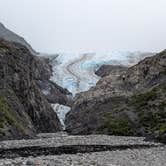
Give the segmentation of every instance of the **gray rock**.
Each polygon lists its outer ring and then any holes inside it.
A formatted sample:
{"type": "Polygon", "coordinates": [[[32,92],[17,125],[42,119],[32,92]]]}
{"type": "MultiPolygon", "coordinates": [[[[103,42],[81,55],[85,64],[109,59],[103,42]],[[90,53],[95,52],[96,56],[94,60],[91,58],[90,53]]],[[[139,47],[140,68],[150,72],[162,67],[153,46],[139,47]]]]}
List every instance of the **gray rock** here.
{"type": "Polygon", "coordinates": [[[36,132],[54,132],[62,130],[59,119],[45,96],[41,91],[36,82],[36,80],[42,79],[42,75],[41,71],[45,69],[40,68],[39,62],[35,56],[30,53],[28,49],[20,44],[16,43],[9,42],[2,40],[0,42],[0,99],[1,108],[0,106],[1,121],[2,125],[0,127],[0,139],[26,138],[34,136],[36,132]]]}
{"type": "Polygon", "coordinates": [[[136,65],[128,68],[126,72],[117,77],[113,74],[109,74],[108,76],[104,77],[98,82],[96,86],[92,88],[88,91],[77,94],[74,100],[71,111],[67,114],[65,123],[67,131],[72,134],[91,134],[95,133],[97,134],[101,133],[115,135],[130,135],[145,136],[151,134],[161,135],[165,134],[166,130],[165,126],[166,116],[166,99],[165,97],[166,93],[165,89],[166,81],[166,50],[154,56],[146,58],[140,62],[136,65]]]}
{"type": "Polygon", "coordinates": [[[116,77],[124,73],[126,72],[124,71],[126,71],[128,67],[124,66],[116,65],[103,65],[94,73],[97,75],[101,77],[104,77],[109,75],[113,76],[114,74],[115,76],[116,77]]]}
{"type": "Polygon", "coordinates": [[[89,153],[88,152],[72,154],[50,155],[33,156],[25,157],[18,157],[10,159],[8,158],[0,159],[0,165],[7,166],[7,163],[13,163],[13,165],[19,165],[26,166],[26,163],[43,166],[49,165],[54,166],[71,166],[72,164],[78,166],[92,166],[90,165],[99,166],[119,166],[123,165],[132,166],[143,166],[141,165],[150,166],[148,165],[155,166],[160,166],[165,165],[166,159],[165,157],[166,153],[166,149],[164,145],[156,143],[150,142],[145,142],[143,137],[126,137],[114,136],[100,135],[78,136],[65,136],[63,137],[61,133],[57,133],[55,134],[53,133],[48,135],[47,133],[45,137],[43,133],[39,135],[43,135],[42,139],[23,140],[7,141],[0,142],[0,149],[2,144],[4,145],[4,148],[11,149],[16,147],[19,148],[35,146],[52,147],[63,147],[71,145],[75,146],[76,145],[114,145],[112,146],[119,145],[126,145],[130,146],[135,145],[149,145],[149,148],[128,148],[124,150],[117,149],[108,151],[97,152],[93,152],[89,153]]]}
{"type": "Polygon", "coordinates": [[[35,166],[35,165],[34,161],[30,160],[28,160],[26,161],[26,165],[30,166],[28,165],[34,166],[35,166]]]}

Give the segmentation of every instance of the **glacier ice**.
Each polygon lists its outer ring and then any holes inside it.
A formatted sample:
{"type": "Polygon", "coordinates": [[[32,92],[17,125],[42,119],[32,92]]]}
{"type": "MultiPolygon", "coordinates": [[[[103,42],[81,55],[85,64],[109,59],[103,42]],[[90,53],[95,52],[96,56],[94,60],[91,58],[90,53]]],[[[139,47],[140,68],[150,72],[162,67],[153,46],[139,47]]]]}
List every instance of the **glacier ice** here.
{"type": "MultiPolygon", "coordinates": [[[[67,88],[75,97],[75,94],[81,92],[86,91],[90,88],[94,86],[100,78],[96,75],[95,75],[94,71],[98,69],[101,65],[105,64],[130,66],[135,64],[139,61],[147,56],[151,56],[153,54],[151,53],[134,52],[124,51],[113,51],[111,52],[87,53],[85,54],[65,54],[67,53],[56,54],[55,58],[52,57],[53,74],[51,78],[51,80],[55,82],[59,85],[64,88],[67,88]]],[[[53,106],[54,110],[56,111],[60,119],[62,124],[64,125],[64,121],[65,115],[70,109],[70,108],[62,105],[56,104],[54,105],[53,106]]]]}

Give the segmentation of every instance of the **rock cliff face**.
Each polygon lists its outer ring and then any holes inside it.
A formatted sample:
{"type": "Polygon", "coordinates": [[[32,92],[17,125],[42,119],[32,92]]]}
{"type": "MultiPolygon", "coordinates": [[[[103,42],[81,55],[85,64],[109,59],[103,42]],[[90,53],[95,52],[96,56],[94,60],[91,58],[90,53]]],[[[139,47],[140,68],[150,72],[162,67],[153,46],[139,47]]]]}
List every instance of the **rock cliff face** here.
{"type": "Polygon", "coordinates": [[[29,50],[24,46],[20,44],[16,43],[8,42],[0,39],[0,139],[11,139],[16,138],[29,137],[33,136],[37,132],[55,132],[61,130],[61,125],[57,116],[50,105],[47,99],[39,87],[37,82],[45,80],[49,77],[49,71],[44,70],[42,61],[39,61],[38,58],[31,54],[29,50]]]}
{"type": "Polygon", "coordinates": [[[34,55],[34,59],[35,59],[37,63],[35,64],[37,65],[36,68],[38,71],[36,71],[36,82],[38,86],[44,94],[49,102],[50,103],[57,103],[69,106],[71,102],[68,96],[72,95],[71,94],[68,90],[62,88],[55,83],[49,80],[52,75],[52,67],[50,62],[51,60],[42,56],[38,53],[31,47],[29,43],[26,42],[24,38],[16,34],[8,29],[1,23],[0,24],[0,38],[1,38],[7,41],[12,42],[10,41],[19,43],[25,46],[30,52],[30,53],[34,55]]]}
{"type": "Polygon", "coordinates": [[[70,98],[71,94],[68,90],[63,88],[59,86],[54,82],[50,80],[53,71],[52,70],[51,60],[48,58],[43,57],[35,56],[35,58],[37,62],[37,68],[39,72],[38,73],[39,76],[36,77],[36,82],[38,86],[42,92],[46,97],[49,103],[53,104],[58,103],[63,105],[70,106],[71,105],[71,101],[70,98]]]}
{"type": "Polygon", "coordinates": [[[101,77],[105,77],[109,75],[111,75],[114,76],[112,75],[118,76],[124,73],[127,69],[127,67],[126,66],[114,65],[103,65],[94,73],[97,75],[101,77]]]}
{"type": "Polygon", "coordinates": [[[66,119],[66,128],[69,133],[76,134],[83,134],[100,133],[104,134],[125,135],[154,135],[158,138],[163,139],[166,132],[166,85],[166,50],[154,56],[147,58],[140,62],[136,65],[126,70],[126,72],[117,77],[115,77],[110,74],[108,76],[104,77],[97,83],[96,87],[91,88],[89,91],[78,94],[75,98],[73,106],[71,111],[67,114],[66,119]]]}

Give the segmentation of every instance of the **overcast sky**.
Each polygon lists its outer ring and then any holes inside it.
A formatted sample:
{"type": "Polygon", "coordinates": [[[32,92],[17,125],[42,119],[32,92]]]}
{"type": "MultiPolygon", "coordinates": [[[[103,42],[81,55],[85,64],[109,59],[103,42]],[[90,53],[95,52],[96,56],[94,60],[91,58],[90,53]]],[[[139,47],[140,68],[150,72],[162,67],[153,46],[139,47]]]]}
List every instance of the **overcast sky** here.
{"type": "Polygon", "coordinates": [[[6,25],[10,29],[21,35],[38,51],[51,53],[62,52],[93,52],[115,50],[127,50],[131,51],[135,50],[146,51],[159,51],[166,48],[166,0],[0,0],[0,21],[6,25]]]}

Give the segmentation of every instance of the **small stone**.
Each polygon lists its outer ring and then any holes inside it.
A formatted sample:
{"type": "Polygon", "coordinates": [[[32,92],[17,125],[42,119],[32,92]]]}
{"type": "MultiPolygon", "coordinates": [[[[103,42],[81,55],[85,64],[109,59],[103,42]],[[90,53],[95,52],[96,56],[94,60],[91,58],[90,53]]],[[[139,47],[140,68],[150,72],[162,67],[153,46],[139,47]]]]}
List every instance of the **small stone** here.
{"type": "Polygon", "coordinates": [[[35,166],[40,166],[41,164],[39,160],[35,161],[35,166]]]}
{"type": "Polygon", "coordinates": [[[32,165],[30,166],[35,165],[33,161],[31,160],[27,160],[26,165],[32,165]]]}
{"type": "Polygon", "coordinates": [[[11,165],[11,162],[9,161],[5,161],[5,165],[11,165]]]}

